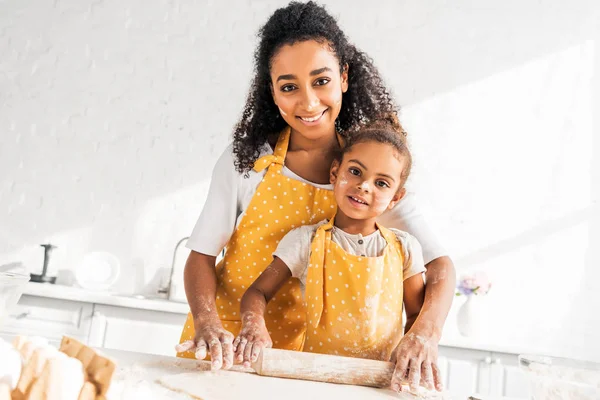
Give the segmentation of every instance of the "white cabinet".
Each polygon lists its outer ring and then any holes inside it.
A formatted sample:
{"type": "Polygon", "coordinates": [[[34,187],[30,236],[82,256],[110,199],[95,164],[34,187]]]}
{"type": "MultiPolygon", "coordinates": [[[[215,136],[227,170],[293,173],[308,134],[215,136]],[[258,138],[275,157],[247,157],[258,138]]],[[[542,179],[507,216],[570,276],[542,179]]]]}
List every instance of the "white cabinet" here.
{"type": "Polygon", "coordinates": [[[525,374],[519,370],[517,355],[450,347],[440,347],[438,363],[442,374],[444,385],[455,399],[465,399],[474,393],[485,395],[513,397],[523,399],[530,399],[529,388],[525,374]]]}
{"type": "Polygon", "coordinates": [[[475,392],[484,393],[489,385],[488,374],[489,366],[486,362],[489,353],[480,351],[448,347],[440,347],[439,352],[438,364],[441,371],[445,388],[450,391],[452,398],[461,399],[466,399],[475,392]]]}
{"type": "Polygon", "coordinates": [[[7,316],[0,335],[7,340],[11,340],[17,335],[40,336],[45,337],[55,344],[60,342],[63,335],[68,335],[82,341],[87,342],[92,316],[93,305],[89,303],[40,297],[23,295],[12,312],[7,316]]]}
{"type": "Polygon", "coordinates": [[[94,305],[93,322],[89,338],[89,345],[97,347],[162,355],[175,356],[174,347],[179,341],[183,325],[185,323],[186,315],[165,312],[141,310],[104,305],[94,305]]]}
{"type": "Polygon", "coordinates": [[[498,396],[503,396],[528,399],[530,393],[528,380],[524,372],[520,370],[518,363],[518,359],[516,355],[497,353],[492,353],[491,375],[494,377],[490,390],[490,394],[498,396]]]}

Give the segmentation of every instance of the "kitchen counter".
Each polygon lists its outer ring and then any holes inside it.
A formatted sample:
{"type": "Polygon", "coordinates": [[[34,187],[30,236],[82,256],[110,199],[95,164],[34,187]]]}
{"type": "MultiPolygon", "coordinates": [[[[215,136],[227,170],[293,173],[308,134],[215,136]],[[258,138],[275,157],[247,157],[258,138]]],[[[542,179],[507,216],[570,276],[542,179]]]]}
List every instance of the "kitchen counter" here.
{"type": "MultiPolygon", "coordinates": [[[[30,282],[26,286],[24,294],[27,295],[107,305],[180,314],[187,314],[189,310],[188,304],[161,299],[136,298],[132,295],[87,290],[69,286],[34,283],[30,282]]],[[[439,346],[495,352],[510,354],[540,354],[559,357],[568,357],[568,354],[562,354],[558,348],[550,348],[534,343],[521,343],[517,340],[505,340],[488,335],[480,338],[468,338],[460,335],[455,323],[455,317],[452,313],[449,315],[439,346]]]]}
{"type": "MultiPolygon", "coordinates": [[[[151,399],[161,400],[165,399],[188,400],[193,398],[186,394],[171,391],[156,381],[163,376],[172,374],[207,371],[209,363],[186,359],[104,349],[97,349],[117,361],[117,367],[106,400],[122,400],[151,399]]],[[[351,399],[351,398],[362,399],[368,393],[380,393],[376,398],[395,399],[408,399],[406,395],[394,393],[388,390],[376,389],[354,386],[344,386],[345,391],[350,394],[344,398],[351,399]]],[[[493,397],[474,394],[474,399],[483,400],[523,400],[504,397],[493,397]]],[[[245,374],[241,372],[236,372],[222,371],[218,374],[231,374],[231,386],[235,386],[236,374],[245,374]]],[[[278,399],[286,394],[273,392],[273,399],[278,399]]],[[[309,388],[312,382],[307,382],[305,387],[309,388]]],[[[296,385],[303,381],[294,381],[296,385]]],[[[272,397],[267,397],[260,400],[267,400],[272,397]]],[[[250,386],[247,393],[252,393],[250,386]]],[[[252,400],[252,395],[245,397],[252,400]]],[[[455,400],[468,400],[460,398],[455,400]]]]}
{"type": "Polygon", "coordinates": [[[165,399],[190,400],[190,396],[172,391],[159,384],[156,380],[164,375],[188,372],[197,369],[198,362],[193,360],[131,352],[105,349],[98,349],[99,351],[113,359],[117,365],[106,400],[141,400],[152,399],[161,400],[165,399]]]}
{"type": "Polygon", "coordinates": [[[278,379],[263,377],[256,377],[253,387],[249,387],[248,375],[253,372],[237,372],[227,371],[209,372],[209,362],[181,359],[172,357],[158,356],[127,352],[98,349],[113,359],[117,362],[117,368],[107,396],[107,400],[165,399],[188,400],[193,398],[185,394],[169,390],[156,381],[160,378],[171,374],[188,373],[210,374],[211,382],[216,382],[208,392],[212,396],[204,400],[212,400],[223,397],[229,399],[243,393],[243,398],[250,400],[258,399],[262,400],[279,399],[283,397],[293,400],[302,398],[329,399],[333,395],[350,400],[369,399],[401,400],[416,399],[415,397],[404,394],[398,394],[386,389],[378,389],[359,386],[339,385],[289,379],[278,379]]]}
{"type": "Polygon", "coordinates": [[[158,298],[138,298],[133,295],[115,293],[99,291],[92,291],[70,286],[29,282],[26,286],[23,294],[34,296],[83,302],[116,306],[138,309],[184,314],[189,313],[189,306],[185,303],[176,302],[158,298]]]}

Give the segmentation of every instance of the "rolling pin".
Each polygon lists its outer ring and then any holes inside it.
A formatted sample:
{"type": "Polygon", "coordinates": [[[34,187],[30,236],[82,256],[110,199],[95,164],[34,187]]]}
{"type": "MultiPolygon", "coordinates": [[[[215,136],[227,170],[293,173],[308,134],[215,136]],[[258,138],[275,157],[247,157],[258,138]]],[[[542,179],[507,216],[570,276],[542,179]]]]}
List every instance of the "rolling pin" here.
{"type": "Polygon", "coordinates": [[[274,377],[288,378],[333,383],[375,387],[380,388],[390,386],[395,365],[389,362],[304,352],[265,348],[259,355],[257,361],[252,364],[252,368],[258,375],[274,377]]]}

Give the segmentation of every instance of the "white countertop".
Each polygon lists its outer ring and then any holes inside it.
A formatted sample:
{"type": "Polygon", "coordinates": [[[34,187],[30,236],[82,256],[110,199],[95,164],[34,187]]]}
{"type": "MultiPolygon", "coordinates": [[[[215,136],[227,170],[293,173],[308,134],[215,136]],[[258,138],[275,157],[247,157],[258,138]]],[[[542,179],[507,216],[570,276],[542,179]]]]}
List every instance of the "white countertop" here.
{"type": "Polygon", "coordinates": [[[92,291],[70,286],[51,284],[29,282],[26,286],[23,294],[28,295],[83,302],[108,305],[131,308],[182,314],[187,314],[189,311],[189,304],[160,299],[137,298],[132,295],[111,293],[111,292],[92,291]]]}
{"type": "Polygon", "coordinates": [[[193,360],[162,356],[105,349],[98,349],[104,354],[113,359],[117,365],[107,396],[108,400],[125,399],[129,400],[144,399],[158,399],[190,400],[190,396],[172,391],[155,382],[159,377],[170,374],[190,372],[197,368],[198,361],[193,360]]]}
{"type": "MultiPolygon", "coordinates": [[[[118,364],[107,396],[107,400],[128,399],[126,400],[146,399],[150,398],[160,400],[165,399],[184,400],[191,400],[186,394],[174,392],[166,388],[157,382],[158,378],[166,375],[198,371],[200,373],[209,369],[209,362],[177,358],[106,349],[97,349],[111,358],[118,364]]],[[[473,394],[475,399],[488,400],[524,400],[520,399],[473,394]]],[[[408,397],[390,392],[385,397],[391,399],[404,399],[408,397]]],[[[282,398],[282,393],[274,393],[274,398],[282,398]]],[[[454,400],[468,400],[462,398],[454,400]]],[[[358,398],[363,397],[358,393],[358,398]]],[[[245,371],[251,373],[250,369],[245,371]]],[[[365,388],[360,388],[363,392],[365,388]]],[[[232,372],[236,374],[241,372],[232,372]]]]}

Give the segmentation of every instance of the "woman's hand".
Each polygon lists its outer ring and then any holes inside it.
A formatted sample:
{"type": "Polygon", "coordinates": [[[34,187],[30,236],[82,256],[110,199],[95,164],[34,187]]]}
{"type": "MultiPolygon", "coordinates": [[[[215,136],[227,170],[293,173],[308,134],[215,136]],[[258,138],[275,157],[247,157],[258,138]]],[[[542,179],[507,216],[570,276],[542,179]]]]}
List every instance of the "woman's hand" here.
{"type": "Polygon", "coordinates": [[[438,341],[433,337],[427,335],[417,329],[413,328],[403,337],[397,347],[392,354],[391,361],[395,363],[395,369],[391,383],[391,388],[396,391],[400,391],[402,387],[402,382],[408,382],[411,392],[417,393],[419,384],[431,390],[435,389],[439,391],[443,390],[442,377],[437,365],[438,349],[438,341]]]}
{"type": "Polygon", "coordinates": [[[220,320],[217,318],[204,321],[198,321],[194,341],[187,341],[180,344],[175,349],[180,352],[195,350],[196,359],[201,360],[205,359],[209,353],[211,357],[211,370],[217,370],[221,368],[226,369],[230,368],[233,364],[233,342],[234,336],[228,330],[224,329],[220,320]]]}
{"type": "Polygon", "coordinates": [[[260,315],[252,313],[245,313],[242,319],[242,328],[239,335],[233,342],[233,347],[235,354],[236,362],[242,363],[246,367],[250,367],[252,362],[255,362],[263,348],[268,348],[272,347],[272,341],[266,327],[264,318],[260,315]]]}

